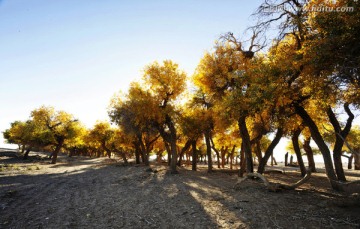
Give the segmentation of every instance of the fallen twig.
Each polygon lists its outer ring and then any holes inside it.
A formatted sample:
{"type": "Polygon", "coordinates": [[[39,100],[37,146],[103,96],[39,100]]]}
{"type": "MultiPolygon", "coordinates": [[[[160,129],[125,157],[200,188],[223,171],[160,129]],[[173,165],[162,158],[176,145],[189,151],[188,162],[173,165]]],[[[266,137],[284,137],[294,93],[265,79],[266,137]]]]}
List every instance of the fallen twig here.
{"type": "Polygon", "coordinates": [[[311,175],[311,170],[309,169],[308,168],[306,176],[294,184],[290,185],[288,185],[277,183],[271,183],[262,175],[258,173],[248,173],[246,177],[244,178],[239,179],[234,186],[234,188],[241,183],[246,180],[250,178],[254,178],[255,177],[261,179],[264,183],[265,187],[270,191],[277,192],[277,191],[286,190],[293,190],[297,188],[305,183],[310,179],[311,175]]]}

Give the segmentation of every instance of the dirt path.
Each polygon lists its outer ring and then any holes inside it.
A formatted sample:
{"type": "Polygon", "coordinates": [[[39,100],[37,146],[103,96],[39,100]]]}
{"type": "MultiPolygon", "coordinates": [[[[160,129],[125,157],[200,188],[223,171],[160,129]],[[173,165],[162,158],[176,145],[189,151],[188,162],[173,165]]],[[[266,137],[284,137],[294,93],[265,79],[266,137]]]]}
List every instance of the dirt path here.
{"type": "MultiPolygon", "coordinates": [[[[104,159],[72,158],[53,166],[47,162],[19,163],[4,167],[8,161],[0,160],[4,169],[0,173],[0,228],[222,228],[360,228],[359,206],[339,207],[337,202],[348,199],[330,190],[324,177],[320,175],[302,189],[277,193],[268,192],[258,181],[247,181],[237,189],[232,188],[237,179],[236,175],[217,172],[209,174],[204,170],[193,172],[183,167],[178,175],[167,174],[167,166],[152,165],[152,171],[142,166],[123,166],[113,160],[104,159]],[[315,182],[321,188],[315,188],[315,182]]],[[[291,182],[299,178],[297,173],[270,175],[269,178],[287,182],[291,182]]]]}

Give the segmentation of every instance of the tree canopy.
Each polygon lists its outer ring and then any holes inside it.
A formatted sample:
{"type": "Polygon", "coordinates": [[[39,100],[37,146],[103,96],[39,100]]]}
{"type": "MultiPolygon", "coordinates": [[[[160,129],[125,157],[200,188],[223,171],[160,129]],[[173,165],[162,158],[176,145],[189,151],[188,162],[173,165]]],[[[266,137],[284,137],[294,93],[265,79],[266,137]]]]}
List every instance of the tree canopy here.
{"type": "Polygon", "coordinates": [[[117,95],[112,98],[108,112],[110,121],[97,122],[92,129],[87,129],[69,113],[44,106],[32,111],[28,121],[14,121],[4,135],[8,142],[30,149],[34,147],[53,147],[53,164],[62,148],[72,149],[90,155],[100,156],[106,154],[109,158],[114,153],[121,155],[122,159],[127,163],[127,157],[135,157],[135,162],[149,165],[150,155],[154,153],[161,157],[163,150],[167,152],[169,165],[172,173],[177,173],[177,165],[181,165],[184,156],[193,161],[193,169],[196,170],[196,162],[206,157],[209,172],[212,172],[212,158],[217,155],[218,169],[230,160],[230,169],[239,156],[240,176],[244,172],[253,173],[255,157],[258,163],[258,173],[262,173],[277,144],[284,137],[291,139],[289,148],[295,152],[303,177],[307,173],[302,157],[304,153],[308,158],[310,167],[314,171],[312,146],[309,141],[314,141],[324,160],[327,176],[334,189],[339,189],[339,181],[346,181],[341,158],[345,150],[354,155],[356,163],[359,164],[358,127],[354,128],[352,124],[355,117],[353,111],[360,107],[360,80],[359,75],[360,55],[360,14],[358,1],[344,0],[334,2],[322,0],[299,1],[295,0],[275,0],[262,3],[254,14],[258,22],[250,28],[251,34],[237,37],[231,32],[221,35],[211,51],[205,52],[191,78],[181,69],[178,64],[170,60],[152,63],[144,67],[142,79],[132,83],[125,94],[117,95]],[[323,6],[336,7],[352,7],[353,11],[343,12],[334,10],[328,12],[313,10],[323,6]],[[265,35],[274,24],[276,29],[272,40],[266,40],[265,35]]]}

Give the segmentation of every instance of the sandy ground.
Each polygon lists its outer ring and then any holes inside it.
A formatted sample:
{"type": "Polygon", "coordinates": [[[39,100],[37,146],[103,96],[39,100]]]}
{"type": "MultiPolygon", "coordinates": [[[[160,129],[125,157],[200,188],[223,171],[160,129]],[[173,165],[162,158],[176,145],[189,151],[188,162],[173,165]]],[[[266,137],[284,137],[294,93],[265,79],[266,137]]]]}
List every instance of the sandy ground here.
{"type": "MultiPolygon", "coordinates": [[[[176,175],[169,174],[165,165],[153,164],[150,168],[142,166],[124,166],[116,160],[101,158],[92,159],[81,157],[69,158],[61,155],[59,164],[51,165],[48,160],[33,155],[28,162],[0,154],[0,228],[360,228],[360,203],[343,204],[353,198],[331,190],[323,173],[315,174],[306,185],[296,190],[274,193],[266,190],[260,181],[246,180],[236,189],[234,185],[238,179],[235,173],[219,171],[209,174],[204,166],[197,172],[190,171],[189,167],[180,168],[180,174],[176,175]]],[[[270,180],[285,183],[293,182],[299,179],[299,173],[288,171],[284,174],[266,175],[270,180]]],[[[359,173],[352,172],[348,178],[354,180],[359,179],[359,173]]]]}

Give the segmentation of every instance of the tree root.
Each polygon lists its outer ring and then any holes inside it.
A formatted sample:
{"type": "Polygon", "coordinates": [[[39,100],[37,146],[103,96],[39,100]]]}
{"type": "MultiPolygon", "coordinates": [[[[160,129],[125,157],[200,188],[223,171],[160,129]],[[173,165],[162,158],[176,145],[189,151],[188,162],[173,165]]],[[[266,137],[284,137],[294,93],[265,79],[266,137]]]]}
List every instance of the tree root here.
{"type": "Polygon", "coordinates": [[[274,183],[270,182],[262,175],[258,173],[248,173],[246,177],[241,179],[235,183],[234,188],[238,185],[242,183],[244,181],[250,178],[254,178],[255,177],[261,179],[264,183],[265,186],[269,191],[274,192],[278,192],[284,190],[293,190],[297,188],[305,183],[310,179],[311,175],[311,169],[307,170],[307,174],[302,179],[295,183],[291,185],[287,185],[278,183],[274,183]]]}
{"type": "Polygon", "coordinates": [[[334,183],[336,188],[339,191],[346,192],[344,193],[349,194],[360,193],[360,180],[358,180],[356,181],[349,182],[331,181],[333,185],[334,183]]]}

